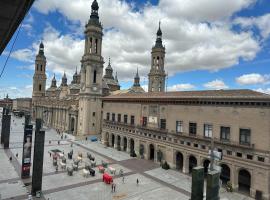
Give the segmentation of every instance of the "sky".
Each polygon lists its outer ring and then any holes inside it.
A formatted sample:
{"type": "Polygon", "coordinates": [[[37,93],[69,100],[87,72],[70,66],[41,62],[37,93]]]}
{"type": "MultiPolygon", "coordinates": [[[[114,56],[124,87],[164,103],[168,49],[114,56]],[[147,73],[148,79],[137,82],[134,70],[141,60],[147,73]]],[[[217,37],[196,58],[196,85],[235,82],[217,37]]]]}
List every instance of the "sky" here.
{"type": "MultiPolygon", "coordinates": [[[[150,70],[151,49],[155,42],[159,21],[161,21],[161,27],[163,34],[163,43],[166,47],[165,68],[168,78],[166,82],[167,91],[196,90],[245,89],[250,89],[270,94],[270,0],[149,0],[98,0],[100,21],[103,25],[103,39],[102,54],[105,60],[104,69],[108,64],[109,56],[111,60],[111,64],[118,77],[122,89],[128,88],[132,85],[134,76],[138,67],[142,86],[147,90],[148,80],[147,76],[150,70]]],[[[34,71],[34,62],[40,41],[44,43],[47,62],[46,70],[47,78],[47,87],[49,87],[54,73],[57,79],[57,84],[60,85],[62,76],[65,71],[70,83],[77,66],[80,71],[80,62],[84,48],[84,27],[90,17],[92,0],[36,0],[23,22],[14,48],[3,75],[0,79],[0,99],[8,93],[11,98],[24,97],[31,97],[32,91],[32,83],[34,71]]],[[[15,33],[0,58],[0,69],[2,69],[14,39],[15,33]]]]}

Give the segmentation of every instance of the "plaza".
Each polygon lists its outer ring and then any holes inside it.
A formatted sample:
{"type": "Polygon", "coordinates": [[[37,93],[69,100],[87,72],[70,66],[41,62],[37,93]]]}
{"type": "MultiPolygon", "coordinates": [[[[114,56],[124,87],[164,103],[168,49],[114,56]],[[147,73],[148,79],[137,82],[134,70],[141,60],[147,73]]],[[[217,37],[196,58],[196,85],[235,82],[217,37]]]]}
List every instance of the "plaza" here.
{"type": "MultiPolygon", "coordinates": [[[[165,170],[152,161],[130,157],[129,154],[103,145],[99,142],[94,142],[83,140],[74,140],[63,137],[54,130],[46,127],[43,172],[42,192],[44,196],[40,199],[48,199],[52,200],[63,199],[71,200],[75,199],[112,200],[147,200],[151,199],[160,200],[189,200],[191,191],[191,176],[179,172],[174,170],[165,170]],[[52,149],[57,149],[64,153],[66,158],[69,151],[73,150],[75,155],[82,153],[83,157],[79,167],[78,171],[74,171],[73,176],[68,176],[66,169],[59,168],[58,173],[55,170],[50,152],[52,149]],[[116,185],[116,191],[112,193],[111,186],[102,182],[102,174],[98,172],[97,166],[94,168],[96,172],[95,176],[84,177],[82,172],[85,164],[90,160],[86,157],[87,152],[94,156],[98,166],[102,162],[107,162],[109,167],[113,167],[116,171],[115,175],[111,174],[116,185]],[[124,179],[118,174],[121,168],[124,173],[124,179]],[[139,184],[136,183],[138,178],[139,184]]],[[[1,146],[0,153],[1,172],[0,175],[0,189],[1,199],[27,199],[28,195],[31,190],[31,178],[21,180],[20,175],[22,150],[23,132],[23,126],[24,118],[19,118],[12,115],[11,124],[10,148],[4,150],[1,146]],[[13,161],[8,161],[11,155],[13,161]]],[[[228,193],[222,188],[220,191],[221,199],[226,200],[247,200],[252,198],[236,193],[228,193]]],[[[67,158],[67,166],[72,162],[67,158]]],[[[32,147],[32,158],[34,150],[32,147]]],[[[110,173],[107,167],[106,172],[110,173]]]]}

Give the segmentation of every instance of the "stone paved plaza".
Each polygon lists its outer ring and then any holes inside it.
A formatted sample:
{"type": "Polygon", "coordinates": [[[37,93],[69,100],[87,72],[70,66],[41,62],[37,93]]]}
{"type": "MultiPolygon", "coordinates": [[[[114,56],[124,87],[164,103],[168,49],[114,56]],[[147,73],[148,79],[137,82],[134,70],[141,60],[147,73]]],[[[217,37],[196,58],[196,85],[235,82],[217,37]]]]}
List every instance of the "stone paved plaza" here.
{"type": "MultiPolygon", "coordinates": [[[[127,153],[118,151],[108,147],[104,147],[100,142],[78,141],[61,139],[61,136],[57,134],[55,130],[50,129],[46,129],[43,172],[43,185],[42,185],[44,197],[40,199],[61,200],[72,200],[77,199],[82,200],[86,199],[97,200],[174,200],[188,200],[190,195],[191,187],[191,177],[174,170],[163,170],[156,164],[150,161],[131,158],[127,153]],[[116,174],[114,175],[114,183],[116,183],[116,192],[112,194],[111,186],[102,182],[102,175],[95,167],[96,176],[84,177],[82,172],[85,165],[89,160],[86,156],[87,152],[94,156],[98,166],[103,161],[109,163],[110,166],[116,169],[116,174]],[[57,173],[49,153],[52,149],[57,149],[64,152],[65,157],[71,149],[76,157],[79,152],[83,154],[82,162],[79,165],[79,170],[74,172],[73,176],[68,176],[65,169],[59,169],[57,173]],[[118,172],[121,168],[124,172],[124,183],[118,172]],[[135,182],[139,178],[139,185],[135,182]]],[[[1,199],[27,199],[30,188],[31,179],[20,180],[20,171],[22,155],[23,127],[24,119],[12,116],[11,126],[10,149],[4,150],[1,145],[0,154],[0,189],[1,199]],[[14,160],[9,161],[10,155],[14,160]],[[15,157],[18,153],[18,158],[15,157]]],[[[227,193],[224,189],[220,189],[221,199],[226,200],[249,200],[249,197],[236,193],[227,193]]],[[[71,160],[67,159],[67,166],[71,165],[71,160]]]]}

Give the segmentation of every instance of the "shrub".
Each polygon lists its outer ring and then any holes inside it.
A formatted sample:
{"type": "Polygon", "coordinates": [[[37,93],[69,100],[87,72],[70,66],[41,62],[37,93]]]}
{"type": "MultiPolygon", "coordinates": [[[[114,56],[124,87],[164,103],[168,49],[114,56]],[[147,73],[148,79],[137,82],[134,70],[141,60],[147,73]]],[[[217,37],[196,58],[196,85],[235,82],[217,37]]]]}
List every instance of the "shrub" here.
{"type": "Polygon", "coordinates": [[[166,170],[170,169],[170,168],[169,164],[165,161],[162,165],[162,168],[166,170]]]}

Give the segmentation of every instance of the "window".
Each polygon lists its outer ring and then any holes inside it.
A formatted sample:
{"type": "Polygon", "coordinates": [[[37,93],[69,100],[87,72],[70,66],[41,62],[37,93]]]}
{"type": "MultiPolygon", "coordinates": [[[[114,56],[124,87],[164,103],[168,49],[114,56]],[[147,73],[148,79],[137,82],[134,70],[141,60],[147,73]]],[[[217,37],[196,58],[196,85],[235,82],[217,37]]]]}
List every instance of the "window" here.
{"type": "Polygon", "coordinates": [[[132,114],[130,121],[130,124],[134,125],[135,123],[135,118],[132,114]]]}
{"type": "Polygon", "coordinates": [[[42,87],[41,83],[39,86],[39,91],[41,91],[42,87]]]}
{"type": "Polygon", "coordinates": [[[201,145],[202,150],[203,149],[206,149],[206,146],[205,145],[201,145]]]}
{"type": "Polygon", "coordinates": [[[93,111],[92,116],[95,117],[95,112],[94,113],[93,111]]]}
{"type": "Polygon", "coordinates": [[[96,39],[95,42],[95,53],[98,53],[98,39],[96,39]]]}
{"type": "Polygon", "coordinates": [[[115,113],[112,113],[112,120],[114,123],[115,119],[115,113]]]}
{"type": "Polygon", "coordinates": [[[96,70],[94,70],[94,72],[93,83],[96,83],[96,70]]]}
{"type": "Polygon", "coordinates": [[[178,133],[182,133],[183,131],[183,121],[176,121],[176,132],[178,133]]]}
{"type": "Polygon", "coordinates": [[[242,153],[237,152],[236,156],[238,157],[242,157],[242,153]]]}
{"type": "Polygon", "coordinates": [[[262,157],[258,156],[258,161],[263,162],[264,162],[264,157],[262,157]]]}
{"type": "Polygon", "coordinates": [[[147,117],[143,117],[142,126],[146,127],[147,125],[147,117]]]}
{"type": "Polygon", "coordinates": [[[120,122],[121,122],[121,114],[118,114],[117,121],[120,122]]]}
{"type": "Polygon", "coordinates": [[[110,113],[107,113],[106,120],[110,120],[110,113]]]}
{"type": "Polygon", "coordinates": [[[197,124],[195,123],[190,122],[189,125],[189,134],[196,134],[197,126],[197,124]]]}
{"type": "Polygon", "coordinates": [[[230,127],[226,127],[222,126],[220,128],[220,139],[222,140],[229,141],[230,139],[230,127]]]}
{"type": "Polygon", "coordinates": [[[212,125],[208,124],[204,124],[204,137],[206,137],[211,138],[212,136],[212,132],[213,128],[212,125]]]}
{"type": "Polygon", "coordinates": [[[252,160],[253,158],[253,156],[248,154],[247,156],[247,160],[248,159],[252,160]]]}
{"type": "Polygon", "coordinates": [[[246,145],[250,145],[250,139],[251,133],[250,129],[240,129],[240,136],[239,141],[240,139],[240,144],[246,145]]]}
{"type": "Polygon", "coordinates": [[[227,155],[232,155],[232,151],[228,150],[227,151],[227,155]]]}
{"type": "Polygon", "coordinates": [[[90,43],[89,48],[90,53],[92,53],[92,36],[90,39],[90,43]]]}
{"type": "Polygon", "coordinates": [[[166,129],[166,119],[160,119],[160,129],[166,129]]]}
{"type": "Polygon", "coordinates": [[[126,115],[124,115],[124,123],[127,123],[128,119],[128,116],[126,115]]]}

